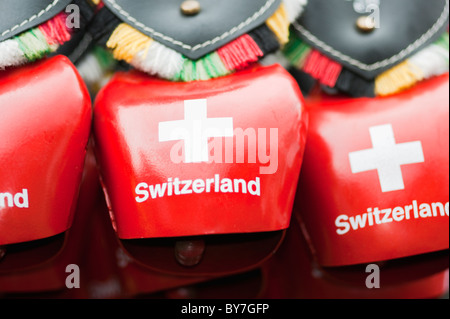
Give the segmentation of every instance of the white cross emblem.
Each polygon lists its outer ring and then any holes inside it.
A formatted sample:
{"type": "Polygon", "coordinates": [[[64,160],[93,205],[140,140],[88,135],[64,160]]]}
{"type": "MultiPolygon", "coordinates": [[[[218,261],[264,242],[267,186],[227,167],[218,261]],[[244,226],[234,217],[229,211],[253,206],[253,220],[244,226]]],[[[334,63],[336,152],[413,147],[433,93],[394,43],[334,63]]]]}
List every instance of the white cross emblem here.
{"type": "Polygon", "coordinates": [[[420,141],[406,143],[400,144],[396,144],[393,129],[391,124],[387,124],[369,128],[373,149],[369,149],[350,153],[349,156],[352,173],[358,173],[373,170],[377,170],[382,192],[387,192],[401,190],[405,188],[401,169],[401,165],[421,163],[425,161],[422,146],[420,141]]]}
{"type": "Polygon", "coordinates": [[[188,100],[184,101],[184,113],[185,119],[176,121],[159,122],[159,142],[175,141],[180,140],[184,140],[185,158],[184,163],[194,163],[209,162],[208,139],[212,137],[233,137],[233,118],[207,118],[207,99],[199,99],[197,100],[188,100]]]}

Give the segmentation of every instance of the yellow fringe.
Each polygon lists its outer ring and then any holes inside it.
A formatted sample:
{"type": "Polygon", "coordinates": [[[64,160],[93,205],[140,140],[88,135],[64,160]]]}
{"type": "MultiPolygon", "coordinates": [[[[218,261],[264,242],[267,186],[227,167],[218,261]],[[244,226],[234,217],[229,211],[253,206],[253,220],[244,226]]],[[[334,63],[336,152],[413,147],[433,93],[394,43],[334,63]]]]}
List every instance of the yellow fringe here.
{"type": "MultiPolygon", "coordinates": [[[[134,57],[139,53],[141,58],[144,59],[147,55],[151,44],[154,40],[151,38],[125,23],[121,23],[116,28],[111,35],[106,44],[107,48],[112,50],[113,57],[117,60],[122,60],[131,63],[134,57]]],[[[289,28],[290,24],[284,4],[281,4],[277,10],[266,22],[267,25],[275,35],[282,46],[289,42],[289,28]]]]}
{"type": "Polygon", "coordinates": [[[92,3],[96,5],[99,5],[101,1],[102,0],[91,0],[92,3]]]}
{"type": "Polygon", "coordinates": [[[283,3],[282,3],[276,12],[266,21],[266,25],[273,31],[280,43],[283,47],[289,40],[289,28],[290,24],[288,16],[283,3]]]}
{"type": "Polygon", "coordinates": [[[405,61],[391,69],[386,71],[378,76],[375,80],[375,92],[377,96],[386,96],[394,94],[414,86],[417,82],[422,80],[424,76],[420,69],[419,69],[407,61],[405,61]]]}
{"type": "Polygon", "coordinates": [[[139,52],[144,51],[144,59],[153,40],[147,36],[125,23],[121,23],[114,31],[107,42],[106,46],[113,51],[113,55],[115,59],[119,60],[123,60],[130,63],[135,55],[139,52]]]}

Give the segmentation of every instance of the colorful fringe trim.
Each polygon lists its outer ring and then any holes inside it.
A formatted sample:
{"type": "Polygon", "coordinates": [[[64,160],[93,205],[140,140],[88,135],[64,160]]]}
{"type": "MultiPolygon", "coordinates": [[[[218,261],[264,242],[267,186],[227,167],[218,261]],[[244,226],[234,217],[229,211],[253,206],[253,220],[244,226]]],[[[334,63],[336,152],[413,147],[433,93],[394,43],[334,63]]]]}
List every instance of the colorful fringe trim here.
{"type": "Polygon", "coordinates": [[[94,46],[76,63],[76,67],[93,97],[106,84],[112,76],[117,66],[117,62],[107,50],[100,46],[94,46]]]}
{"type": "Polygon", "coordinates": [[[289,43],[285,47],[283,52],[290,63],[295,68],[308,74],[315,79],[322,85],[342,91],[354,96],[386,96],[398,93],[415,85],[419,82],[437,75],[443,74],[449,71],[449,34],[445,33],[434,43],[423,49],[399,64],[377,76],[373,81],[367,80],[346,69],[339,63],[329,58],[307,44],[291,32],[289,43]]]}
{"type": "Polygon", "coordinates": [[[265,55],[276,51],[288,43],[289,39],[289,28],[294,19],[299,16],[306,4],[306,0],[284,0],[276,12],[267,20],[265,24],[248,33],[241,36],[215,51],[208,54],[197,60],[191,60],[179,53],[158,42],[125,23],[119,23],[106,42],[106,47],[111,50],[115,59],[125,61],[137,69],[152,75],[173,81],[181,81],[185,82],[211,79],[227,75],[235,71],[246,67],[250,64],[257,61],[265,55]]]}
{"type": "Polygon", "coordinates": [[[394,94],[400,91],[414,86],[419,82],[444,73],[449,72],[449,36],[446,32],[439,40],[415,54],[402,63],[387,71],[378,76],[375,81],[375,91],[376,95],[384,96],[394,94]]]}
{"type": "Polygon", "coordinates": [[[34,61],[56,51],[60,45],[71,39],[71,31],[66,25],[67,14],[62,12],[51,19],[36,27],[26,31],[10,39],[0,42],[0,69],[4,69],[6,67],[15,66],[34,61]]]}

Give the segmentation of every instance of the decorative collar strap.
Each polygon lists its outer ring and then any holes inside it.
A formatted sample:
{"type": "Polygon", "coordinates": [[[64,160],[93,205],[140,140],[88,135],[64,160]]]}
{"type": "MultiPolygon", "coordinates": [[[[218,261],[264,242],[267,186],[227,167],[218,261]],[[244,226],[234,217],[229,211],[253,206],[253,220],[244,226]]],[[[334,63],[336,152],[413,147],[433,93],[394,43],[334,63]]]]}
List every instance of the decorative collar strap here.
{"type": "Polygon", "coordinates": [[[15,66],[34,61],[54,52],[63,44],[67,42],[72,38],[72,34],[85,25],[93,16],[93,4],[86,0],[23,0],[19,1],[13,0],[2,0],[0,14],[0,70],[6,67],[15,66]],[[71,13],[76,13],[77,16],[71,17],[71,13]],[[68,6],[72,4],[73,8],[68,6]],[[75,21],[72,19],[80,19],[75,21]]]}
{"type": "Polygon", "coordinates": [[[149,74],[174,81],[185,81],[206,80],[226,75],[257,61],[267,54],[276,51],[288,42],[290,25],[301,12],[307,0],[259,0],[242,2],[237,0],[223,1],[216,0],[200,1],[193,1],[195,13],[190,13],[183,8],[184,2],[172,0],[164,1],[155,1],[105,0],[96,23],[90,29],[93,37],[110,49],[117,60],[123,60],[136,68],[149,74]]]}
{"type": "Polygon", "coordinates": [[[19,1],[15,0],[2,0],[1,4],[0,21],[0,41],[3,41],[19,34],[27,30],[37,26],[52,18],[62,11],[72,0],[23,0],[19,1]]]}
{"type": "Polygon", "coordinates": [[[339,0],[331,2],[326,0],[310,0],[303,15],[292,25],[295,33],[285,51],[290,61],[301,70],[311,75],[326,86],[358,96],[390,95],[411,86],[427,77],[448,71],[448,42],[449,0],[432,0],[428,1],[414,0],[339,0]]]}

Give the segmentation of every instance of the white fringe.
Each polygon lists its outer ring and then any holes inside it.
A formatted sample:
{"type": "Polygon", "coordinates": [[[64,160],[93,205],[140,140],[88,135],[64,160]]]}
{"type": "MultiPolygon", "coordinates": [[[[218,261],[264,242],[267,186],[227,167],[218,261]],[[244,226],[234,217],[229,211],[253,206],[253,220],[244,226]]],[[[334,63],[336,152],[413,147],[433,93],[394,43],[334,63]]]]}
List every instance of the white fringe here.
{"type": "Polygon", "coordinates": [[[20,50],[18,42],[12,39],[8,39],[0,43],[0,69],[4,69],[6,67],[19,65],[24,64],[28,61],[21,50],[20,50]]]}
{"type": "Polygon", "coordinates": [[[289,68],[291,64],[289,60],[287,58],[281,51],[277,51],[277,52],[267,55],[260,60],[260,64],[264,65],[265,66],[269,66],[274,64],[278,64],[282,66],[283,68],[287,69],[289,68]]]}
{"type": "Polygon", "coordinates": [[[408,62],[420,69],[425,79],[440,75],[449,71],[449,52],[442,47],[435,44],[433,44],[420,51],[408,59],[408,62]]]}
{"type": "Polygon", "coordinates": [[[171,79],[175,77],[182,68],[185,58],[179,53],[153,40],[152,42],[147,50],[142,50],[136,54],[131,63],[136,68],[150,74],[159,76],[166,79],[171,79]]]}
{"type": "Polygon", "coordinates": [[[289,22],[292,23],[302,14],[303,10],[307,3],[307,0],[283,0],[283,2],[285,6],[286,11],[288,15],[289,22]]]}

